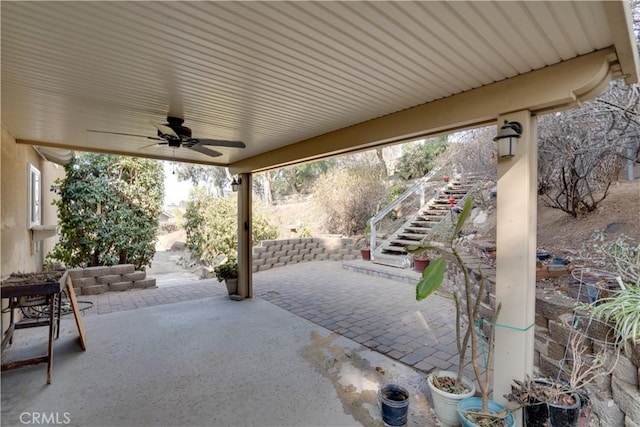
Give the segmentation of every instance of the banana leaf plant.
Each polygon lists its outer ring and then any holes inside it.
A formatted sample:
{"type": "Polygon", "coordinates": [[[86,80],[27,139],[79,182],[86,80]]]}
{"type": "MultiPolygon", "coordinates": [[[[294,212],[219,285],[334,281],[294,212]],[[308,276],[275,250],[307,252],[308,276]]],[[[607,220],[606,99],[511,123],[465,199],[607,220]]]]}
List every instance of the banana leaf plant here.
{"type": "Polygon", "coordinates": [[[500,304],[489,318],[481,319],[481,307],[486,291],[486,277],[481,271],[479,279],[473,276],[457,248],[458,237],[466,221],[470,215],[473,205],[473,199],[468,197],[450,236],[445,237],[444,242],[433,242],[424,240],[418,245],[407,247],[409,253],[421,253],[425,251],[435,252],[439,254],[438,258],[432,260],[425,270],[416,286],[416,300],[423,300],[440,288],[444,282],[446,270],[453,265],[458,267],[462,272],[464,280],[464,286],[462,290],[453,292],[456,314],[456,342],[458,354],[457,383],[462,385],[462,377],[465,364],[467,348],[471,343],[471,363],[482,397],[482,413],[489,417],[500,418],[507,414],[490,414],[488,408],[489,395],[491,388],[491,365],[493,357],[493,348],[494,328],[500,309],[500,304]],[[488,351],[486,367],[481,365],[480,358],[480,337],[483,322],[489,325],[490,332],[487,345],[488,351]]]}

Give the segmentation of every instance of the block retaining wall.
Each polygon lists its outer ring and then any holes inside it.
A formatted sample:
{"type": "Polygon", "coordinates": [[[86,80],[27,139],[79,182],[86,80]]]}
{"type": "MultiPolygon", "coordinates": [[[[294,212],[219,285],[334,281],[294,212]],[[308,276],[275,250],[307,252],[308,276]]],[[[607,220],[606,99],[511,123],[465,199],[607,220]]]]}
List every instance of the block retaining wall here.
{"type": "Polygon", "coordinates": [[[69,275],[72,280],[76,293],[80,295],[89,295],[100,294],[110,291],[124,291],[135,288],[140,289],[154,287],[156,286],[156,279],[152,278],[146,278],[146,272],[142,271],[136,271],[134,265],[130,264],[121,264],[112,266],[102,266],[83,268],[76,268],[68,270],[69,275]]]}
{"type": "Polygon", "coordinates": [[[336,236],[326,236],[328,237],[298,238],[275,240],[266,240],[253,247],[252,271],[257,272],[296,263],[317,260],[326,260],[333,261],[354,260],[360,258],[360,251],[356,247],[355,239],[336,236]]]}

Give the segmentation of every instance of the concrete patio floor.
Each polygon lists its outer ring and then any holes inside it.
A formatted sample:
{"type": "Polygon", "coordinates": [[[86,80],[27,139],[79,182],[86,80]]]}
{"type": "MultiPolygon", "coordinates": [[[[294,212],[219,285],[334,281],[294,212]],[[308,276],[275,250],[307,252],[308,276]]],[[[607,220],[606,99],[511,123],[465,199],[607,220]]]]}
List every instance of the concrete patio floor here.
{"type": "MultiPolygon", "coordinates": [[[[81,298],[95,304],[84,316],[88,342],[88,352],[82,352],[76,340],[77,333],[72,317],[63,318],[61,338],[55,342],[53,384],[45,385],[46,367],[42,365],[2,373],[2,425],[21,425],[20,414],[67,414],[69,425],[106,426],[150,425],[171,426],[277,426],[303,426],[382,425],[376,395],[381,383],[398,382],[411,391],[409,425],[437,425],[428,404],[424,372],[436,368],[450,368],[454,362],[451,301],[437,296],[415,303],[413,285],[343,270],[340,263],[324,261],[304,263],[258,273],[253,277],[256,298],[235,303],[227,298],[224,286],[213,280],[81,298]]],[[[18,331],[13,345],[2,357],[9,360],[45,352],[45,328],[18,331]]]]}

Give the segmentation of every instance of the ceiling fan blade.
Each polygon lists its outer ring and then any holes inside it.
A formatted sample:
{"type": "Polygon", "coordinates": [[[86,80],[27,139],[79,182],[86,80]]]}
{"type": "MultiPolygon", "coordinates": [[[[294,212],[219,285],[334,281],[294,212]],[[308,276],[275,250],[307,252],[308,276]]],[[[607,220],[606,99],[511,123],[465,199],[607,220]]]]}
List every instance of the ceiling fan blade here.
{"type": "Polygon", "coordinates": [[[153,137],[149,137],[145,135],[130,134],[126,133],[114,132],[107,131],[93,130],[89,130],[88,128],[87,132],[98,133],[108,134],[124,136],[140,137],[145,138],[154,139],[153,137]]]}
{"type": "Polygon", "coordinates": [[[209,149],[199,144],[195,144],[195,145],[188,147],[189,148],[193,150],[211,157],[218,157],[222,155],[223,154],[219,152],[214,150],[209,149]]]}
{"type": "Polygon", "coordinates": [[[153,124],[158,130],[161,134],[173,137],[177,139],[181,139],[180,138],[176,132],[170,127],[166,125],[162,124],[153,124]]]}
{"type": "MultiPolygon", "coordinates": [[[[153,146],[160,145],[168,145],[168,142],[160,142],[158,143],[154,143],[147,145],[144,146],[139,148],[139,150],[142,150],[153,146]]],[[[148,137],[151,139],[156,139],[162,141],[162,140],[158,138],[154,138],[148,137]]]]}
{"type": "Polygon", "coordinates": [[[245,148],[246,146],[244,142],[238,141],[223,140],[205,139],[200,139],[192,138],[198,144],[206,146],[218,146],[222,147],[241,148],[245,148]]]}

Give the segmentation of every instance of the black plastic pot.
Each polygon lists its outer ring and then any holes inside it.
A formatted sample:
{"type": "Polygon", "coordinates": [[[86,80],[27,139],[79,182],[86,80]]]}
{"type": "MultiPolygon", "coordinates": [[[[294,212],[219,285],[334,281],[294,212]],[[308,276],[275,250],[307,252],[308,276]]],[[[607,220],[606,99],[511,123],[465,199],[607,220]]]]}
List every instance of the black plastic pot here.
{"type": "Polygon", "coordinates": [[[531,402],[531,404],[523,408],[524,425],[528,427],[544,427],[549,418],[549,412],[548,407],[546,403],[538,401],[539,402],[531,402]]]}
{"type": "Polygon", "coordinates": [[[571,405],[564,405],[553,403],[548,403],[549,415],[549,419],[552,427],[576,427],[578,423],[581,406],[581,400],[578,394],[572,392],[571,396],[575,397],[575,402],[571,405]]]}
{"type": "Polygon", "coordinates": [[[390,426],[404,426],[407,422],[407,417],[409,402],[409,394],[407,390],[400,386],[393,384],[388,384],[381,389],[380,394],[380,399],[382,418],[385,423],[390,426]]]}
{"type": "MultiPolygon", "coordinates": [[[[529,397],[527,404],[523,409],[524,425],[534,427],[545,427],[549,417],[549,410],[546,401],[541,400],[536,397],[529,397]]],[[[552,383],[548,380],[539,378],[532,381],[539,385],[552,387],[552,383]]]]}

